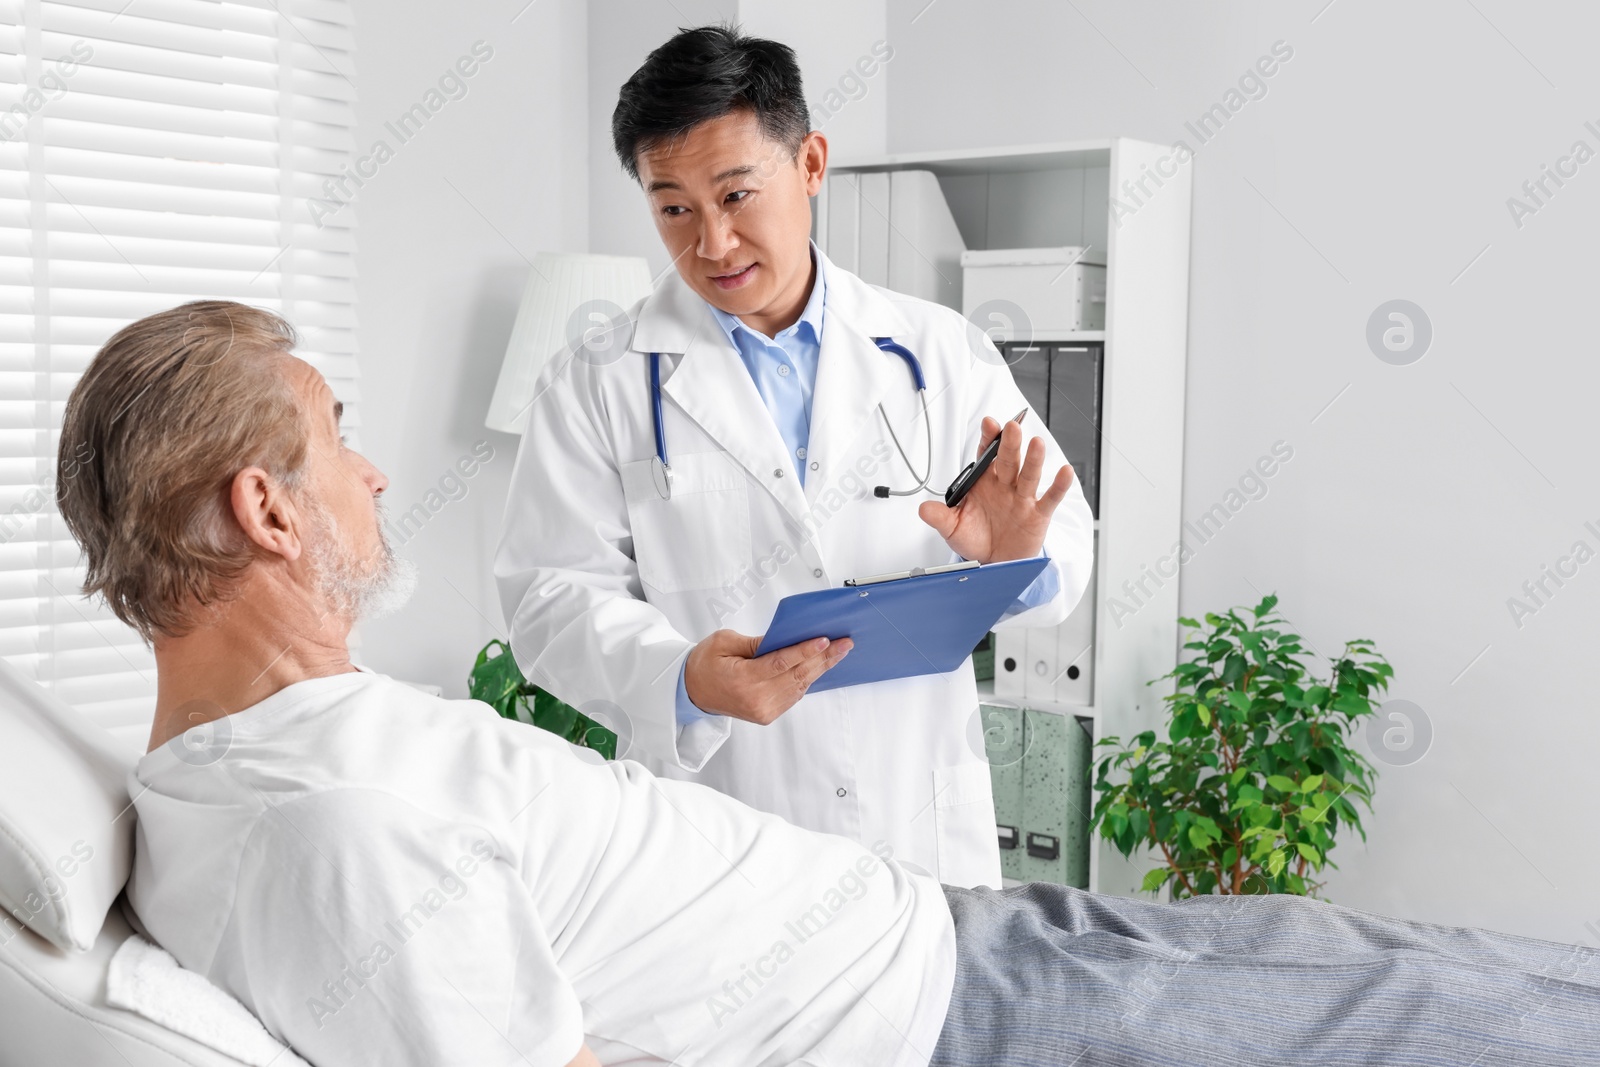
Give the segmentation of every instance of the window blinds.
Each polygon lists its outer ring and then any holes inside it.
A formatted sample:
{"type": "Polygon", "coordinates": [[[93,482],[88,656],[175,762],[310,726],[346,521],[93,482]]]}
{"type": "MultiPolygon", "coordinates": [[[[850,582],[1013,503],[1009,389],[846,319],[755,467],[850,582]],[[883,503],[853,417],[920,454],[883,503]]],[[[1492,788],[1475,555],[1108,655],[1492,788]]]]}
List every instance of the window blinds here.
{"type": "Polygon", "coordinates": [[[115,733],[143,741],[154,706],[154,658],[135,633],[79,593],[83,574],[78,551],[54,507],[55,448],[65,399],[96,350],[117,328],[138,317],[194,298],[227,298],[282,312],[302,333],[301,355],[319,368],[346,406],[346,425],[358,426],[352,208],[318,219],[309,208],[352,158],[354,94],[350,13],[344,0],[0,0],[0,656],[115,733]]]}

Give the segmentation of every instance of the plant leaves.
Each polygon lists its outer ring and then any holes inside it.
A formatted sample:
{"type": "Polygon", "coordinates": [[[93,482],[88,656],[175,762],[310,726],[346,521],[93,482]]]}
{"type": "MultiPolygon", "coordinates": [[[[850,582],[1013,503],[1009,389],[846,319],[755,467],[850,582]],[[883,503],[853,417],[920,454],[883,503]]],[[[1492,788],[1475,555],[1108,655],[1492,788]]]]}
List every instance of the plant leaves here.
{"type": "Polygon", "coordinates": [[[1300,657],[1312,654],[1276,611],[1275,594],[1255,606],[1179,621],[1188,628],[1182,663],[1148,685],[1162,684],[1163,724],[1126,741],[1101,740],[1095,752],[1093,827],[1127,857],[1164,847],[1166,863],[1145,874],[1147,892],[1169,887],[1174,898],[1213,893],[1316,893],[1321,883],[1310,872],[1336,866],[1329,857],[1339,831],[1347,826],[1365,838],[1356,803],[1372,808],[1371,791],[1378,770],[1356,738],[1394,672],[1364,639],[1347,645],[1331,665],[1311,669],[1300,657]]]}

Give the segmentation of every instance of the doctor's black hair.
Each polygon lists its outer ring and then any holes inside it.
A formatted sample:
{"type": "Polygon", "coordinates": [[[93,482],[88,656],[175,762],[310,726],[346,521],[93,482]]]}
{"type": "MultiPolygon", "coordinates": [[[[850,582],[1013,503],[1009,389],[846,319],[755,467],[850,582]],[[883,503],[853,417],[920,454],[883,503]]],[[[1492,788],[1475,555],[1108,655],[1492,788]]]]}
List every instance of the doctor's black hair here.
{"type": "Polygon", "coordinates": [[[652,52],[621,88],[611,122],[614,148],[627,174],[638,181],[637,153],[681,136],[699,124],[743,109],[753,112],[766,136],[797,153],[811,126],[795,51],[782,43],[741,34],[734,26],[704,26],[683,30],[652,52]]]}

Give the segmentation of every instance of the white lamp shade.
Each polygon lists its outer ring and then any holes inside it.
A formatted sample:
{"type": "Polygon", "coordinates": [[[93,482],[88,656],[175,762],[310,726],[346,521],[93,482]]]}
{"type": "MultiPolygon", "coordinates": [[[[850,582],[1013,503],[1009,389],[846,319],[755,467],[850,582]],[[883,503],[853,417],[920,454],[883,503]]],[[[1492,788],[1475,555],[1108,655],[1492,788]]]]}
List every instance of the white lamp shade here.
{"type": "MultiPolygon", "coordinates": [[[[534,398],[536,383],[553,356],[577,348],[591,332],[622,320],[628,309],[651,291],[651,279],[645,258],[590,254],[539,252],[535,258],[521,302],[486,421],[488,428],[520,434],[526,429],[529,405],[534,398]]],[[[618,342],[628,343],[625,335],[618,342]]]]}

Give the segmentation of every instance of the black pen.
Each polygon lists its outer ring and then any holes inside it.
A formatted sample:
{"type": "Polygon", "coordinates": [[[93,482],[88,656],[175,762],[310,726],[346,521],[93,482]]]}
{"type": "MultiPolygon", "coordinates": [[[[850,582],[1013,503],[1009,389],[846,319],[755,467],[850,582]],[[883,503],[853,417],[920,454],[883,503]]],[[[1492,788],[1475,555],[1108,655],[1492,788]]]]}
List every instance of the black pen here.
{"type": "MultiPolygon", "coordinates": [[[[1002,440],[1002,433],[997,433],[995,437],[974,462],[968,464],[945,491],[944,499],[947,507],[954,508],[958,506],[967,494],[983,475],[996,457],[1002,440]]],[[[1029,410],[1025,408],[1011,421],[1020,424],[1029,410]]]]}

